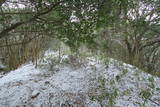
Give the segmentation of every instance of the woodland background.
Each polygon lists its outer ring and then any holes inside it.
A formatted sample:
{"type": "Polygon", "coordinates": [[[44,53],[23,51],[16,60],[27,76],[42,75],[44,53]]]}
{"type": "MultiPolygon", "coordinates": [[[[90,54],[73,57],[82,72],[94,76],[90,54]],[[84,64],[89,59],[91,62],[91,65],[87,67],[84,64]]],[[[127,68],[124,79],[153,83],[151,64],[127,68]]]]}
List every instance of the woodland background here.
{"type": "Polygon", "coordinates": [[[15,69],[21,65],[27,62],[31,61],[37,64],[37,62],[43,55],[46,50],[50,48],[53,48],[60,51],[63,48],[68,47],[74,56],[79,56],[83,52],[88,52],[106,57],[110,57],[138,67],[143,70],[152,74],[159,75],[160,67],[159,68],[160,62],[160,0],[0,0],[0,61],[8,67],[7,70],[15,69]]]}

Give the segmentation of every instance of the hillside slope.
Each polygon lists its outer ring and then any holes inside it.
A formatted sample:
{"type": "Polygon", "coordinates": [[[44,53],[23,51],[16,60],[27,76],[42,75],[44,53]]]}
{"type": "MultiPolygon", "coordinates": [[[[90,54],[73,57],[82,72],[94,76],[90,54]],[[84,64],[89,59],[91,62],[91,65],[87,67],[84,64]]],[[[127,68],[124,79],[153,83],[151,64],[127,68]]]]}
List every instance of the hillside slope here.
{"type": "MultiPolygon", "coordinates": [[[[93,58],[89,57],[91,58],[87,58],[87,63],[82,67],[74,67],[69,63],[54,64],[54,68],[53,66],[52,69],[47,69],[49,64],[43,64],[43,67],[35,68],[33,64],[27,64],[22,66],[16,70],[9,73],[5,75],[0,75],[0,107],[160,107],[160,78],[151,76],[151,75],[142,72],[136,68],[130,65],[122,63],[112,60],[109,61],[108,65],[103,64],[98,62],[93,58]]],[[[51,56],[55,56],[57,54],[50,54],[51,56]]],[[[65,60],[69,57],[65,57],[65,60]]]]}

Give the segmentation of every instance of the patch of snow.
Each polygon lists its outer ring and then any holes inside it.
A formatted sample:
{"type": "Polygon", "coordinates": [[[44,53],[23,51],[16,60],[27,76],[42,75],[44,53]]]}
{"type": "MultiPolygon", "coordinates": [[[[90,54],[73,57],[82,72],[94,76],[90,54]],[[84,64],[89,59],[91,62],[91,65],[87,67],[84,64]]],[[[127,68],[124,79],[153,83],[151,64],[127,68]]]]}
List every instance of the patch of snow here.
{"type": "Polygon", "coordinates": [[[0,62],[0,70],[6,68],[6,66],[2,64],[1,60],[0,62]]]}
{"type": "MultiPolygon", "coordinates": [[[[152,93],[151,97],[146,103],[145,107],[157,107],[159,106],[150,100],[154,100],[156,103],[160,103],[160,91],[157,89],[160,89],[160,78],[149,75],[140,71],[136,68],[128,64],[120,64],[112,59],[110,60],[116,62],[109,64],[107,68],[106,65],[101,63],[97,63],[95,57],[91,57],[87,59],[89,61],[86,67],[82,67],[75,69],[71,66],[67,65],[56,65],[60,69],[57,71],[50,71],[43,69],[36,69],[33,64],[27,64],[22,66],[16,70],[12,71],[8,74],[0,78],[0,107],[13,107],[20,106],[20,107],[24,106],[45,107],[61,107],[66,106],[89,107],[102,107],[100,106],[109,100],[105,99],[92,99],[103,93],[101,92],[110,93],[116,89],[118,92],[118,96],[114,99],[115,103],[114,107],[115,106],[122,107],[138,107],[143,104],[144,100],[141,96],[141,92],[146,90],[152,93]],[[102,90],[100,86],[105,80],[105,90],[102,90]],[[117,65],[114,64],[117,63],[117,65]]],[[[45,55],[55,56],[59,54],[54,52],[50,51],[45,55]]],[[[64,58],[68,58],[66,55],[64,58]]]]}
{"type": "Polygon", "coordinates": [[[29,80],[31,78],[31,74],[32,75],[39,73],[39,70],[34,68],[36,67],[32,64],[26,64],[28,65],[24,65],[17,69],[18,70],[12,71],[8,74],[2,78],[0,80],[0,86],[4,85],[6,83],[19,81],[23,81],[21,80],[25,81],[29,80]]]}
{"type": "Polygon", "coordinates": [[[37,97],[40,93],[38,90],[34,90],[31,95],[31,98],[33,98],[37,97]]]}

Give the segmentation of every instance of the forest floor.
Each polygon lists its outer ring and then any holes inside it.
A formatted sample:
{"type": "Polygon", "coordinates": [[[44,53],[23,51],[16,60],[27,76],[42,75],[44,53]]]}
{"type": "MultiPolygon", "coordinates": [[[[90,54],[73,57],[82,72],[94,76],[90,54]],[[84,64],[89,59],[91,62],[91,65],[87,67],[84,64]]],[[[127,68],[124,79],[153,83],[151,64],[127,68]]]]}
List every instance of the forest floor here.
{"type": "Polygon", "coordinates": [[[43,63],[39,64],[37,68],[31,63],[23,65],[17,69],[6,74],[0,74],[0,107],[160,107],[160,78],[151,75],[143,72],[135,67],[127,64],[110,59],[107,65],[97,60],[93,57],[86,57],[86,62],[79,66],[73,65],[77,62],[69,62],[69,59],[67,55],[63,57],[63,60],[58,64],[53,62],[58,55],[53,52],[51,52],[45,56],[43,63]]]}

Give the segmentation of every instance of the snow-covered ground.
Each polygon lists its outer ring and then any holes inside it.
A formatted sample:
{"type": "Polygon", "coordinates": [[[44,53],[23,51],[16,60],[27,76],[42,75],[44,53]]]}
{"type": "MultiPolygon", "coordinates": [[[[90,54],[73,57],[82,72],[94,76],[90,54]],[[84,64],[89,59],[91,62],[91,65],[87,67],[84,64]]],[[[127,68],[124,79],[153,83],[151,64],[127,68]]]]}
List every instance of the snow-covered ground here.
{"type": "MultiPolygon", "coordinates": [[[[16,70],[9,73],[0,77],[0,107],[160,107],[160,78],[151,76],[151,75],[144,73],[133,66],[115,61],[113,59],[106,65],[102,63],[97,62],[93,57],[87,58],[88,63],[85,63],[85,66],[77,67],[73,67],[68,61],[64,60],[65,63],[58,64],[54,63],[48,61],[50,64],[48,65],[47,60],[52,57],[54,59],[50,61],[52,61],[56,58],[58,54],[50,52],[44,60],[44,63],[41,63],[41,66],[37,68],[32,64],[26,64],[22,66],[16,70]],[[48,69],[49,65],[53,66],[48,69]]],[[[64,55],[63,59],[67,59],[68,57],[64,55]]],[[[63,62],[63,60],[60,61],[63,62]]]]}

